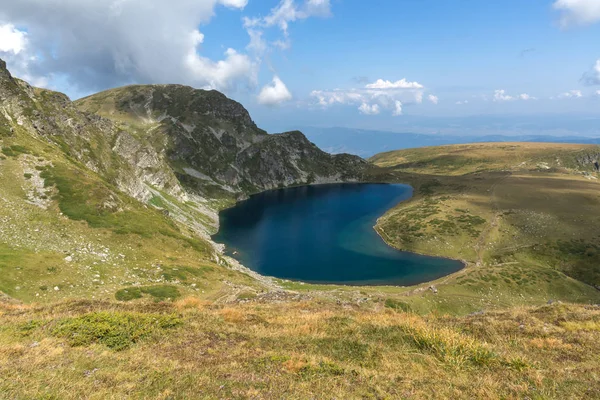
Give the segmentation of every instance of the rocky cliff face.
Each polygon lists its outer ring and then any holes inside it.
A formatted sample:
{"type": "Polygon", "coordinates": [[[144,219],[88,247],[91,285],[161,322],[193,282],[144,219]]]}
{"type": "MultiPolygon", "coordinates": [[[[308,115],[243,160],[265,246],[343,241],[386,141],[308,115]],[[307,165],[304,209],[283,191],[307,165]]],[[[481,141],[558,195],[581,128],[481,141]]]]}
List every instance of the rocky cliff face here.
{"type": "Polygon", "coordinates": [[[14,135],[15,129],[61,148],[65,154],[98,174],[121,191],[141,201],[164,209],[174,218],[200,231],[216,222],[216,210],[221,200],[231,201],[262,190],[301,184],[358,181],[369,164],[358,157],[347,155],[330,155],[320,150],[299,132],[270,135],[258,128],[242,105],[215,91],[205,91],[177,85],[130,86],[100,93],[73,103],[63,94],[32,87],[10,75],[4,62],[0,60],[0,135],[14,135]]]}
{"type": "Polygon", "coordinates": [[[120,190],[142,201],[148,201],[152,196],[151,187],[158,187],[174,195],[182,195],[184,191],[162,155],[151,146],[139,140],[129,132],[118,127],[114,122],[96,115],[79,111],[66,95],[55,92],[31,87],[26,82],[13,78],[3,62],[0,66],[0,113],[13,132],[16,125],[31,135],[60,146],[66,154],[82,163],[88,168],[101,175],[120,190]]]}
{"type": "Polygon", "coordinates": [[[218,192],[244,194],[285,186],[321,182],[340,182],[358,180],[368,163],[358,157],[343,155],[332,156],[320,150],[300,132],[292,132],[276,135],[270,135],[258,128],[242,105],[215,91],[205,91],[177,85],[154,85],[150,86],[133,86],[116,89],[94,95],[76,102],[80,110],[97,114],[121,123],[121,127],[128,131],[136,131],[140,137],[153,143],[157,151],[165,155],[179,179],[187,189],[209,196],[218,192]]]}

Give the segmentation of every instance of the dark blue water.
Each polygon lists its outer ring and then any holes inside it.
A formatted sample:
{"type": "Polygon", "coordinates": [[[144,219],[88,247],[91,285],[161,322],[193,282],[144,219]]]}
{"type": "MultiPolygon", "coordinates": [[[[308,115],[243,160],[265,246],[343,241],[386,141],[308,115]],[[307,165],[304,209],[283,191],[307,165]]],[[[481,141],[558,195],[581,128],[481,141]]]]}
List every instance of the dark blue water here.
{"type": "Polygon", "coordinates": [[[313,283],[330,283],[360,285],[409,285],[430,281],[457,271],[464,266],[457,261],[402,252],[389,247],[378,235],[373,228],[378,218],[399,202],[409,199],[412,195],[412,188],[406,185],[388,184],[335,184],[299,187],[263,192],[220,213],[220,231],[213,238],[215,242],[226,244],[227,252],[251,269],[264,275],[313,283]]]}

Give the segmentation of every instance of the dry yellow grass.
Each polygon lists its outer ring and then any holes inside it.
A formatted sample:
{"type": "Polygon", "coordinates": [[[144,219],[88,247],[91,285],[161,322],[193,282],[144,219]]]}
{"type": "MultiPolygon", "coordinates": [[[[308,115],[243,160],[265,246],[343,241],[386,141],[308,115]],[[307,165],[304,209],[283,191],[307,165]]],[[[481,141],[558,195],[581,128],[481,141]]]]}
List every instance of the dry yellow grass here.
{"type": "Polygon", "coordinates": [[[430,316],[425,317],[392,311],[379,304],[367,308],[319,301],[287,302],[276,304],[206,304],[189,299],[178,303],[149,303],[127,304],[81,301],[29,307],[0,306],[2,322],[0,330],[0,398],[116,399],[121,398],[249,398],[269,399],[292,398],[453,398],[457,399],[596,398],[600,395],[598,354],[600,333],[597,329],[573,329],[569,324],[590,327],[600,322],[600,308],[562,304],[533,308],[523,308],[466,317],[430,316]],[[109,315],[115,319],[128,317],[136,330],[149,321],[144,316],[175,315],[180,323],[151,330],[122,351],[116,351],[102,340],[112,332],[103,319],[89,319],[90,315],[109,315]],[[100,333],[93,342],[76,346],[68,337],[56,336],[54,328],[63,322],[83,319],[94,323],[76,327],[100,333]]]}

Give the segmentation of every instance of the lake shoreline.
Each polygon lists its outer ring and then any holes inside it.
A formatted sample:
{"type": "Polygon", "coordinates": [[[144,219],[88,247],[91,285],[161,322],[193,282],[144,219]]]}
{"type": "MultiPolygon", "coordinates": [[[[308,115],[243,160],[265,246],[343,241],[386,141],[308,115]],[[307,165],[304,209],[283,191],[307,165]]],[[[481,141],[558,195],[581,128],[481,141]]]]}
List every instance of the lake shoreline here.
{"type": "MultiPolygon", "coordinates": [[[[255,269],[245,266],[242,258],[238,258],[234,252],[244,253],[243,245],[232,245],[229,241],[219,237],[223,228],[220,223],[218,232],[211,236],[211,241],[215,242],[215,246],[220,254],[224,257],[235,260],[238,268],[242,265],[245,270],[252,271],[252,275],[258,275],[265,278],[271,285],[275,279],[284,282],[291,282],[309,285],[318,285],[334,287],[382,287],[409,288],[421,286],[425,284],[438,281],[449,277],[464,270],[469,264],[464,260],[459,260],[447,257],[438,256],[402,250],[395,247],[386,241],[384,237],[378,230],[376,226],[372,225],[365,229],[373,229],[378,236],[376,240],[379,242],[374,249],[376,253],[381,251],[381,246],[398,253],[399,256],[398,261],[402,263],[396,271],[401,275],[390,275],[390,279],[397,279],[402,276],[402,269],[407,271],[407,280],[411,280],[411,276],[418,276],[420,270],[412,267],[412,263],[417,267],[420,265],[428,265],[428,268],[444,268],[453,269],[448,274],[440,271],[442,275],[433,279],[415,279],[416,283],[404,284],[385,283],[386,278],[382,278],[381,282],[377,282],[376,273],[377,269],[369,271],[359,266],[361,261],[357,261],[357,266],[348,273],[344,270],[345,276],[340,276],[340,280],[346,277],[351,277],[353,273],[360,275],[365,275],[356,278],[357,283],[352,283],[352,281],[346,281],[336,282],[337,277],[332,277],[331,280],[323,276],[314,280],[303,278],[291,278],[278,276],[272,273],[259,272],[259,268],[255,269]],[[425,257],[436,261],[445,260],[451,262],[455,262],[461,264],[458,269],[434,262],[430,263],[420,264],[422,261],[418,258],[406,257],[407,255],[412,256],[425,257]],[[372,281],[377,283],[368,283],[372,281]]],[[[402,189],[394,195],[394,189],[383,191],[389,195],[403,197],[408,193],[402,191],[410,191],[407,198],[404,198],[399,201],[393,201],[393,204],[385,204],[383,212],[379,213],[374,218],[376,224],[382,216],[398,205],[413,198],[414,194],[414,190],[412,186],[404,183],[388,182],[362,182],[328,183],[305,185],[300,185],[289,188],[282,188],[274,189],[254,194],[247,199],[241,199],[232,206],[219,212],[219,220],[223,218],[221,213],[236,207],[258,196],[268,196],[264,199],[260,200],[254,200],[255,204],[250,206],[246,203],[247,212],[252,209],[247,207],[258,207],[260,214],[267,213],[268,206],[268,202],[275,202],[280,208],[282,205],[288,207],[295,202],[305,202],[320,209],[324,207],[324,213],[328,212],[327,207],[331,207],[331,205],[323,204],[318,204],[320,198],[325,198],[326,202],[329,196],[333,202],[354,201],[351,207],[363,205],[362,212],[368,212],[368,208],[371,204],[375,207],[385,201],[385,194],[371,193],[368,189],[359,191],[355,191],[351,190],[346,193],[344,190],[357,185],[371,185],[392,186],[402,189]],[[307,190],[314,189],[320,190],[327,186],[337,187],[340,189],[331,191],[325,190],[315,193],[295,193],[294,190],[305,187],[307,190]],[[289,191],[291,189],[293,190],[289,194],[287,199],[281,201],[279,192],[289,191]],[[344,200],[349,197],[351,200],[344,200]],[[311,202],[318,202],[313,205],[311,202]],[[373,204],[373,199],[377,200],[373,204]]],[[[371,252],[363,253],[357,253],[358,257],[368,257],[362,260],[363,265],[366,261],[370,267],[372,263],[368,261],[369,257],[376,261],[375,268],[380,264],[387,265],[388,272],[381,272],[385,275],[394,273],[390,268],[396,268],[394,259],[390,257],[390,253],[386,250],[383,255],[375,256],[371,252]]],[[[261,237],[261,242],[267,241],[271,245],[278,242],[261,237]]],[[[344,263],[344,256],[347,260],[348,254],[340,256],[340,263],[344,263]]],[[[344,246],[346,250],[352,251],[353,248],[344,246]]],[[[251,236],[252,232],[243,231],[246,234],[251,236]]],[[[272,263],[274,255],[269,254],[272,263]]],[[[328,248],[329,252],[331,248],[339,247],[339,245],[328,248]]],[[[431,271],[423,270],[426,275],[431,271]]],[[[311,263],[304,265],[316,265],[316,263],[311,263]]],[[[358,237],[364,236],[364,231],[358,237]]],[[[354,262],[354,258],[349,261],[350,263],[354,262]]],[[[293,211],[290,215],[297,215],[293,211]]],[[[315,209],[310,209],[313,214],[315,209]]],[[[277,264],[280,264],[279,259],[277,259],[277,264]]],[[[284,211],[284,217],[288,217],[284,211]]],[[[374,240],[369,237],[367,240],[374,240]]],[[[241,210],[237,210],[238,215],[241,210]]],[[[334,258],[337,262],[339,258],[334,258]]],[[[311,273],[304,271],[303,269],[303,273],[311,273]]],[[[293,270],[294,266],[289,267],[293,270]]],[[[302,219],[301,213],[299,218],[302,219]]],[[[249,248],[254,249],[251,245],[249,248]]],[[[243,211],[241,215],[245,215],[243,211]]],[[[247,248],[249,243],[246,243],[247,248]]],[[[335,268],[333,272],[335,275],[335,268]]]]}

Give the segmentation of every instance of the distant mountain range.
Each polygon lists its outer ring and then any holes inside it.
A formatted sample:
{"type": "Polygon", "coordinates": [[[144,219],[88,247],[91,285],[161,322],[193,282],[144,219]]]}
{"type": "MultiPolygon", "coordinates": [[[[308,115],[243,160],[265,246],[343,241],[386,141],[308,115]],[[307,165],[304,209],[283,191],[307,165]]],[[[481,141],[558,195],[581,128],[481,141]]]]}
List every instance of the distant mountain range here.
{"type": "Polygon", "coordinates": [[[302,132],[314,143],[323,150],[333,154],[344,153],[354,154],[366,158],[382,152],[410,148],[455,144],[490,142],[545,142],[591,144],[600,144],[600,138],[568,136],[534,135],[485,135],[481,136],[463,135],[433,134],[402,133],[383,131],[355,129],[334,127],[333,128],[301,127],[302,132]]]}

